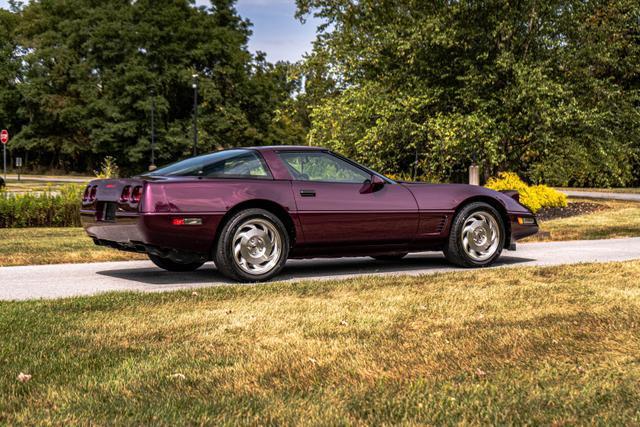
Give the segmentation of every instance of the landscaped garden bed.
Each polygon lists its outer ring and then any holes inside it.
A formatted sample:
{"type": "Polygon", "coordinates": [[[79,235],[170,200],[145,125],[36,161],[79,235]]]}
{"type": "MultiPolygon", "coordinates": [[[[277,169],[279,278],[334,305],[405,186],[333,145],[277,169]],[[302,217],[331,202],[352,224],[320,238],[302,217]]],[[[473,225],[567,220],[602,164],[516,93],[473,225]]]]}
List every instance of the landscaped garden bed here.
{"type": "Polygon", "coordinates": [[[604,203],[599,203],[583,201],[574,201],[576,202],[571,202],[565,207],[552,207],[542,208],[536,215],[539,221],[545,221],[576,216],[589,214],[612,208],[604,203]]]}

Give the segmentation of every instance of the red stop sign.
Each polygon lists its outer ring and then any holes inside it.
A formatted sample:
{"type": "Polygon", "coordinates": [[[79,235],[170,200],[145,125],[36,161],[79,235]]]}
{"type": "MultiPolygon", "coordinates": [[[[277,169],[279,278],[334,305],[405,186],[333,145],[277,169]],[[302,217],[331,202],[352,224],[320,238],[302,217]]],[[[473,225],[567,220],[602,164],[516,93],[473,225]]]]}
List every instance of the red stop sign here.
{"type": "Polygon", "coordinates": [[[7,143],[9,140],[9,135],[7,130],[5,129],[3,129],[0,133],[0,142],[2,142],[2,144],[7,144],[7,143]]]}

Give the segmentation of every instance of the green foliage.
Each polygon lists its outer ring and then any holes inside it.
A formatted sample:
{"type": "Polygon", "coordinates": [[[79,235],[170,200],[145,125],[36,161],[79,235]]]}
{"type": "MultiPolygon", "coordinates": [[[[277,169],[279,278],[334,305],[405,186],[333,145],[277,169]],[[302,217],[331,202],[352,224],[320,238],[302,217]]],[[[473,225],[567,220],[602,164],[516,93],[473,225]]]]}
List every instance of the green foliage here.
{"type": "Polygon", "coordinates": [[[515,190],[519,192],[520,196],[520,203],[527,207],[534,213],[538,211],[542,208],[551,207],[567,207],[567,195],[545,185],[541,185],[529,186],[519,178],[517,174],[512,172],[500,172],[497,177],[493,177],[488,180],[486,187],[497,191],[504,190],[515,190]]]}
{"type": "Polygon", "coordinates": [[[199,152],[234,146],[271,144],[283,141],[301,141],[300,129],[276,118],[277,112],[290,98],[298,83],[290,78],[289,64],[269,64],[262,54],[252,55],[246,48],[251,24],[236,14],[233,0],[212,0],[210,5],[198,7],[188,0],[158,2],[153,0],[95,2],[90,0],[45,0],[30,2],[12,13],[0,9],[0,123],[7,122],[13,137],[10,149],[29,159],[28,165],[86,172],[96,169],[106,155],[114,155],[124,173],[145,171],[150,160],[151,108],[154,103],[157,142],[156,163],[163,164],[189,156],[192,150],[193,74],[198,73],[199,99],[198,106],[199,152]]]}
{"type": "Polygon", "coordinates": [[[59,227],[80,226],[80,218],[79,213],[84,186],[72,185],[63,186],[58,192],[48,191],[40,193],[33,193],[15,194],[4,192],[0,194],[0,228],[43,227],[59,227]]]}
{"type": "Polygon", "coordinates": [[[119,168],[114,157],[110,156],[106,156],[102,162],[99,170],[93,172],[97,176],[95,177],[102,179],[115,178],[119,178],[119,168]]]}
{"type": "Polygon", "coordinates": [[[444,181],[476,159],[489,176],[500,170],[520,170],[529,181],[560,185],[624,186],[640,180],[639,154],[640,146],[640,4],[635,0],[567,0],[507,2],[499,0],[439,2],[408,0],[297,0],[299,17],[312,12],[327,21],[315,44],[313,53],[306,61],[307,87],[312,95],[303,99],[310,114],[310,142],[334,148],[389,173],[409,172],[418,153],[418,174],[444,181]]]}
{"type": "Polygon", "coordinates": [[[422,94],[385,91],[383,86],[375,82],[367,82],[361,86],[347,89],[340,96],[328,100],[314,110],[311,117],[314,124],[308,136],[312,144],[325,145],[383,172],[390,173],[409,172],[413,167],[416,149],[418,153],[418,168],[420,175],[432,180],[440,180],[450,176],[453,171],[470,162],[474,154],[482,151],[489,160],[496,161],[498,140],[490,134],[490,117],[481,114],[435,113],[425,121],[423,113],[434,106],[436,96],[428,90],[422,94]]]}
{"type": "Polygon", "coordinates": [[[15,126],[20,124],[18,111],[22,102],[22,98],[18,89],[16,78],[18,74],[20,66],[18,55],[18,49],[16,36],[15,32],[18,21],[17,16],[5,10],[0,8],[0,128],[12,130],[15,126]]]}

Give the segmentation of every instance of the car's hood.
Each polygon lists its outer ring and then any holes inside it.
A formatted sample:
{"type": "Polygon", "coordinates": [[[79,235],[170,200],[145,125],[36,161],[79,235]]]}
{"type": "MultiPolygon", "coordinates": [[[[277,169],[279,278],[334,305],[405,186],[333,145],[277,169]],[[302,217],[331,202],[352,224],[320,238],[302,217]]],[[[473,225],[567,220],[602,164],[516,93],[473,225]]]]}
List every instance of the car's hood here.
{"type": "Polygon", "coordinates": [[[508,195],[485,187],[463,184],[434,184],[415,182],[400,182],[399,184],[410,190],[414,196],[421,210],[454,210],[463,202],[474,197],[481,197],[490,198],[496,200],[510,212],[525,212],[529,213],[530,211],[508,195]]]}

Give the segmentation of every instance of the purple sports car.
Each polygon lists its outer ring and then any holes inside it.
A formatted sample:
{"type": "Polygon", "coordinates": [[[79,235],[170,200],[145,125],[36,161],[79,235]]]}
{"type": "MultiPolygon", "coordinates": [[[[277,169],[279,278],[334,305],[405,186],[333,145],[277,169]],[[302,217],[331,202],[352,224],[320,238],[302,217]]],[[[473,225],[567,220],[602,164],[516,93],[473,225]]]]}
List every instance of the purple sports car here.
{"type": "Polygon", "coordinates": [[[288,258],[370,256],[379,260],[398,260],[410,252],[442,250],[449,261],[462,267],[481,267],[490,265],[498,258],[504,248],[514,250],[516,240],[537,233],[538,227],[534,215],[519,203],[517,192],[497,192],[479,186],[397,182],[326,149],[313,147],[275,146],[225,150],[184,160],[131,179],[105,179],[92,181],[84,192],[81,214],[84,227],[96,244],[127,251],[146,253],[158,267],[171,271],[193,271],[212,259],[221,273],[237,281],[264,281],[279,273],[288,258]]]}

